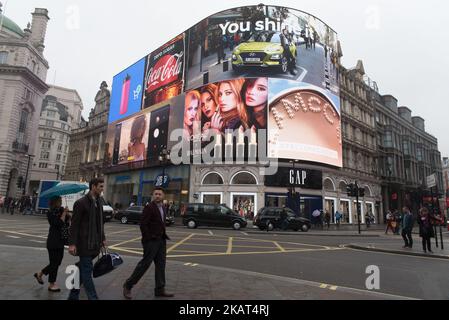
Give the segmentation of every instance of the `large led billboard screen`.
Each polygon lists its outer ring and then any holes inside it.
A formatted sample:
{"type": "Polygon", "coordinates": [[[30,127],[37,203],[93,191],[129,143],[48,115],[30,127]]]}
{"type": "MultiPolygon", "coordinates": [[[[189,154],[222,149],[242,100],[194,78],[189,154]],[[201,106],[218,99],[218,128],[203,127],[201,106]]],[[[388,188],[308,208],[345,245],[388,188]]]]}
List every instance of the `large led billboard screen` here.
{"type": "MultiPolygon", "coordinates": [[[[301,11],[283,7],[259,5],[235,8],[212,15],[168,42],[114,78],[108,136],[108,142],[117,145],[118,130],[129,126],[148,109],[145,142],[145,160],[152,158],[156,153],[174,146],[176,142],[169,139],[171,131],[184,128],[184,139],[192,142],[195,130],[202,138],[213,129],[223,138],[223,143],[227,143],[227,130],[252,131],[244,140],[246,153],[251,142],[263,143],[268,157],[278,159],[310,161],[342,168],[341,112],[340,108],[338,64],[340,53],[337,35],[332,29],[316,17],[301,11]],[[124,103],[124,96],[130,96],[131,100],[124,103]],[[157,134],[165,132],[155,136],[154,126],[158,126],[157,134]]],[[[142,157],[127,155],[124,145],[114,152],[110,147],[110,165],[118,165],[125,157],[128,161],[142,161],[142,157]]],[[[233,140],[234,145],[242,142],[237,133],[233,140]]]]}

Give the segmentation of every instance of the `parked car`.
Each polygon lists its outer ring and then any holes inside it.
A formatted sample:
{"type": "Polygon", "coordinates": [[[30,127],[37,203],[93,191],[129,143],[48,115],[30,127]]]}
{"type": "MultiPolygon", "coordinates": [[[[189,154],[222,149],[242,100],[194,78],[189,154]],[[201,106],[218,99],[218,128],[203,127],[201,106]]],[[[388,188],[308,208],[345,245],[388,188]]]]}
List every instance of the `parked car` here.
{"type": "MultiPolygon", "coordinates": [[[[122,224],[135,223],[140,223],[143,211],[145,207],[143,206],[133,206],[131,207],[130,207],[125,210],[120,210],[115,214],[114,219],[119,220],[122,224]]],[[[166,226],[168,226],[173,225],[175,222],[174,217],[167,215],[166,218],[166,222],[165,220],[166,226]]]]}
{"type": "Polygon", "coordinates": [[[100,201],[102,205],[103,209],[103,218],[105,222],[107,222],[111,221],[114,215],[114,209],[101,197],[100,196],[100,201]]]}
{"type": "Polygon", "coordinates": [[[236,230],[247,227],[247,220],[225,205],[205,204],[195,203],[186,205],[186,210],[183,216],[183,224],[189,228],[193,229],[199,226],[222,227],[231,227],[236,230]]]}
{"type": "Polygon", "coordinates": [[[268,228],[269,231],[282,227],[282,215],[285,215],[288,222],[285,227],[290,230],[307,232],[311,227],[311,221],[308,219],[296,216],[292,210],[288,208],[269,207],[265,207],[260,209],[257,215],[254,220],[254,225],[258,227],[261,230],[265,230],[268,228]]]}
{"type": "MultiPolygon", "coordinates": [[[[286,73],[288,70],[288,59],[286,54],[282,45],[281,37],[282,37],[280,32],[266,31],[268,32],[259,32],[253,33],[247,41],[242,43],[235,48],[232,55],[232,64],[233,70],[238,70],[243,67],[259,67],[264,68],[269,67],[278,68],[281,72],[286,73]]],[[[292,56],[296,58],[297,54],[297,49],[294,43],[287,39],[289,49],[292,56]]]]}

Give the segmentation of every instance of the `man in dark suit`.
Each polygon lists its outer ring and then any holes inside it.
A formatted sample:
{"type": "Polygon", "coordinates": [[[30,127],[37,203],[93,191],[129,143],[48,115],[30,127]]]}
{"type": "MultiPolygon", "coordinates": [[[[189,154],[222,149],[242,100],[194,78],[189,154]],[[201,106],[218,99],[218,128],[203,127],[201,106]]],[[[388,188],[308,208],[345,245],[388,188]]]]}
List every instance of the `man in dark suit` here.
{"type": "Polygon", "coordinates": [[[165,241],[170,240],[166,233],[165,218],[167,214],[166,208],[163,204],[164,192],[163,188],[155,188],[153,192],[153,201],[145,207],[141,218],[140,227],[142,235],[142,243],[144,251],[143,258],[137,265],[131,277],[126,281],[123,287],[123,294],[126,299],[132,299],[131,290],[144,275],[154,260],[155,266],[155,280],[156,284],[155,293],[155,297],[172,297],[175,295],[165,292],[165,276],[166,256],[167,250],[165,241]]]}

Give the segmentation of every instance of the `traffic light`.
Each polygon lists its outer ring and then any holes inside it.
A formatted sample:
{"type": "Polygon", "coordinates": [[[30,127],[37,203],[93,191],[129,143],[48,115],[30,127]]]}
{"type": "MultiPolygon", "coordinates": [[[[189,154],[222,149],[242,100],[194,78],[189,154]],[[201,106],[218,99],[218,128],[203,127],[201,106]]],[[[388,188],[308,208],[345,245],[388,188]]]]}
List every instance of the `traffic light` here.
{"type": "Polygon", "coordinates": [[[359,197],[365,197],[365,189],[363,188],[359,188],[359,197]]]}
{"type": "Polygon", "coordinates": [[[346,189],[347,191],[347,195],[351,197],[355,197],[356,195],[356,188],[355,184],[351,183],[352,184],[347,185],[346,189]]]}
{"type": "Polygon", "coordinates": [[[351,197],[357,197],[357,190],[358,192],[358,196],[360,197],[364,197],[365,195],[365,189],[363,188],[359,188],[355,185],[357,184],[350,183],[352,184],[347,185],[346,189],[347,191],[347,195],[351,197]]]}

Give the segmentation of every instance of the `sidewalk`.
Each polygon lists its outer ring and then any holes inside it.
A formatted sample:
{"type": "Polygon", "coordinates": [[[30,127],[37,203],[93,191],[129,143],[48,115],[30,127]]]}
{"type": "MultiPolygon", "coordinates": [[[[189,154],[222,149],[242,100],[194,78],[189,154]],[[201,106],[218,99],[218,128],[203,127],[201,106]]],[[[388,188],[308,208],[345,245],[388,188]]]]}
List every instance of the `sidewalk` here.
{"type": "Polygon", "coordinates": [[[412,249],[408,248],[403,248],[404,243],[399,235],[397,239],[387,239],[385,236],[384,238],[372,243],[353,243],[345,247],[349,248],[366,251],[397,254],[421,257],[443,259],[449,259],[449,242],[447,234],[443,234],[443,238],[444,250],[441,249],[440,237],[438,237],[438,242],[439,248],[436,247],[435,238],[432,238],[431,241],[432,249],[433,253],[424,253],[422,247],[421,238],[413,235],[414,244],[412,249]]]}
{"type": "MultiPolygon", "coordinates": [[[[251,272],[183,263],[169,260],[167,264],[167,291],[175,293],[175,300],[345,300],[407,299],[407,298],[348,288],[338,287],[312,282],[251,272]]],[[[46,250],[42,248],[34,248],[0,245],[0,283],[0,300],[66,300],[69,290],[63,289],[61,293],[49,293],[46,285],[40,286],[33,277],[33,274],[48,263],[46,250]]],[[[122,286],[125,280],[132,272],[139,259],[135,257],[123,256],[124,264],[109,274],[95,280],[98,296],[103,300],[123,300],[122,293],[122,286]]],[[[142,280],[133,290],[133,296],[135,300],[149,300],[156,299],[153,294],[154,282],[154,266],[152,266],[142,280]]],[[[65,267],[74,264],[77,260],[66,253],[59,273],[57,283],[61,288],[65,288],[65,267]]],[[[81,289],[81,299],[86,300],[85,292],[81,289]]]]}

